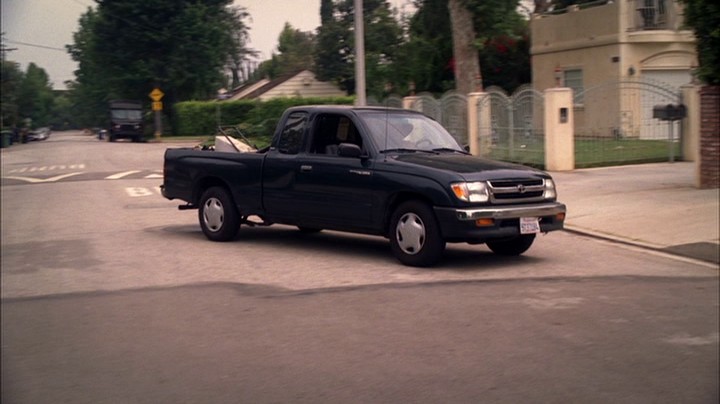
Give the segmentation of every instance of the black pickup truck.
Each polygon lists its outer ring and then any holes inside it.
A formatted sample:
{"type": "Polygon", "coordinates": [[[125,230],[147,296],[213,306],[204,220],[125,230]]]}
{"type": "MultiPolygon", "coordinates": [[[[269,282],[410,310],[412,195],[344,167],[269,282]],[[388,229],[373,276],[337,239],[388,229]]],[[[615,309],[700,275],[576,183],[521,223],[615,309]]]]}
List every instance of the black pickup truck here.
{"type": "Polygon", "coordinates": [[[389,237],[392,252],[404,264],[414,266],[432,266],[440,260],[447,242],[485,243],[496,254],[520,255],[532,245],[536,234],[563,229],[566,206],[557,202],[555,185],[549,174],[530,168],[470,156],[441,125],[421,113],[407,110],[366,107],[308,106],[289,108],[281,118],[270,146],[255,152],[238,153],[179,148],[165,150],[163,192],[165,198],[186,201],[179,209],[198,209],[200,226],[208,239],[219,242],[234,239],[242,224],[283,224],[297,226],[303,233],[327,229],[389,237]]]}

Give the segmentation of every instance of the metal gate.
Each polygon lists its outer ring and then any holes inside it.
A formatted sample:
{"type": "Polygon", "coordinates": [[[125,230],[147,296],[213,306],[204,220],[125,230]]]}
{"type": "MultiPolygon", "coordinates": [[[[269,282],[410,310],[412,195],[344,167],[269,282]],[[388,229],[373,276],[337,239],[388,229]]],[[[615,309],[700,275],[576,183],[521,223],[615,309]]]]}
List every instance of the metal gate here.
{"type": "Polygon", "coordinates": [[[501,88],[492,86],[486,89],[487,96],[480,99],[478,122],[481,138],[479,142],[481,154],[499,160],[544,168],[544,95],[540,92],[535,90],[529,85],[522,85],[510,96],[501,88]]]}
{"type": "Polygon", "coordinates": [[[431,93],[419,93],[410,106],[410,109],[422,112],[436,120],[457,140],[460,145],[468,145],[467,116],[467,96],[455,91],[448,91],[440,99],[436,99],[431,93]]]}
{"type": "Polygon", "coordinates": [[[681,121],[663,121],[653,118],[653,107],[671,104],[680,104],[683,98],[679,89],[669,84],[645,78],[638,78],[606,82],[586,89],[574,95],[575,149],[575,164],[576,168],[666,161],[681,157],[681,121]]]}

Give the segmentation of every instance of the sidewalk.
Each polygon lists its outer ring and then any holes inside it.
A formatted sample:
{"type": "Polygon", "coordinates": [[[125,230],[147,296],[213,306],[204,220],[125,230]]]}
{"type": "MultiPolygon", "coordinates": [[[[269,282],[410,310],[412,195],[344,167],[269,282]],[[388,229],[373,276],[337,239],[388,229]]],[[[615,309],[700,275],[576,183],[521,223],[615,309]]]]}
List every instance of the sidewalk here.
{"type": "Polygon", "coordinates": [[[571,172],[551,172],[558,189],[558,199],[567,205],[566,230],[625,243],[714,263],[720,263],[719,208],[720,189],[695,189],[695,164],[686,162],[677,162],[576,170],[571,172]]]}

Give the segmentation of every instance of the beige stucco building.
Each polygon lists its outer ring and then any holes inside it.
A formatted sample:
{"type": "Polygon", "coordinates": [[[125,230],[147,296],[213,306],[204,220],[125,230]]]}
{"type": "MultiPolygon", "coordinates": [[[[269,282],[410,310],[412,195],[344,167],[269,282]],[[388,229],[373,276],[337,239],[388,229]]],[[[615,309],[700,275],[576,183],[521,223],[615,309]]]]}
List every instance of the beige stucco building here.
{"type": "Polygon", "coordinates": [[[533,87],[538,90],[554,87],[571,87],[575,95],[575,136],[600,137],[611,136],[648,137],[647,125],[653,121],[652,112],[653,104],[674,102],[673,98],[665,97],[660,90],[675,89],[692,82],[692,71],[698,65],[693,32],[683,28],[682,5],[672,0],[611,0],[581,7],[572,5],[566,12],[534,15],[531,21],[533,87]],[[602,88],[601,96],[589,96],[594,88],[602,88]],[[641,82],[643,86],[625,84],[641,82]]]}

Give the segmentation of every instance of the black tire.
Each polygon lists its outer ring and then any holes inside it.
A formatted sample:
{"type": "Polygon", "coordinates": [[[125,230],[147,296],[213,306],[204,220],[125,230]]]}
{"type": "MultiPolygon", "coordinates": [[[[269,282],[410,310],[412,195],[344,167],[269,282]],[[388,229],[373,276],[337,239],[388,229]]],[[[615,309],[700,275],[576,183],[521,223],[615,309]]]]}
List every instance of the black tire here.
{"type": "Polygon", "coordinates": [[[522,254],[530,248],[535,238],[535,234],[525,234],[527,235],[522,235],[509,239],[494,241],[488,241],[486,244],[495,254],[507,256],[517,256],[522,254]]]}
{"type": "Polygon", "coordinates": [[[199,221],[203,232],[208,239],[214,241],[226,241],[233,240],[236,236],[240,227],[240,216],[234,203],[231,196],[225,188],[219,187],[211,187],[205,191],[201,197],[198,212],[199,221]]]}
{"type": "Polygon", "coordinates": [[[418,201],[409,201],[401,204],[392,214],[389,231],[389,237],[392,251],[396,258],[404,265],[419,267],[428,267],[436,264],[442,256],[446,245],[445,241],[441,236],[439,227],[432,209],[425,203],[418,201]]]}

